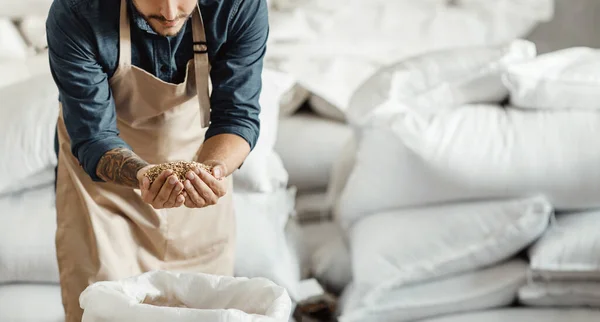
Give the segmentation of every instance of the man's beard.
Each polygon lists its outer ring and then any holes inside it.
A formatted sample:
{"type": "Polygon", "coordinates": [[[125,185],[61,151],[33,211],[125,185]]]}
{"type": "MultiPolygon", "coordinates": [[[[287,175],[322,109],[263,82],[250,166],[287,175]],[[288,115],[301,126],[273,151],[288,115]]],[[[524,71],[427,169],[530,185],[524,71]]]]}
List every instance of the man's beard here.
{"type": "Polygon", "coordinates": [[[190,15],[181,15],[174,19],[178,21],[179,25],[177,29],[173,28],[169,28],[165,27],[165,31],[158,30],[150,21],[156,21],[160,26],[164,22],[170,22],[163,17],[157,16],[152,16],[144,17],[153,31],[162,36],[167,37],[171,37],[175,36],[181,32],[186,20],[189,19],[190,15]]]}
{"type": "Polygon", "coordinates": [[[183,27],[185,23],[191,16],[191,14],[179,13],[175,20],[169,20],[162,16],[153,14],[151,15],[144,15],[139,9],[133,0],[134,5],[135,5],[138,12],[146,21],[153,31],[158,34],[165,37],[171,37],[175,36],[182,31],[183,27]],[[160,25],[164,26],[163,23],[177,20],[179,23],[178,29],[164,27],[166,32],[159,30],[153,26],[152,22],[155,22],[160,25]]]}

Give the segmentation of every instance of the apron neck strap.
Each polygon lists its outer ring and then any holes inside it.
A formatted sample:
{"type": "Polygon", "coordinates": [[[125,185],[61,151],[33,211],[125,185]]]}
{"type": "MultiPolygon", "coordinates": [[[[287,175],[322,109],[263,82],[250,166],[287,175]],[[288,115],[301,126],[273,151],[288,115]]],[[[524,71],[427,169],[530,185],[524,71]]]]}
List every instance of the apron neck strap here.
{"type": "Polygon", "coordinates": [[[208,127],[210,120],[210,96],[209,91],[210,65],[208,57],[208,50],[204,25],[199,5],[197,8],[194,12],[192,17],[193,39],[194,62],[196,86],[200,109],[200,119],[202,127],[208,127]]]}
{"type": "Polygon", "coordinates": [[[132,61],[131,56],[131,42],[130,25],[129,18],[127,14],[127,0],[121,0],[120,17],[120,24],[119,55],[119,60],[118,64],[121,65],[130,66],[132,61]]]}

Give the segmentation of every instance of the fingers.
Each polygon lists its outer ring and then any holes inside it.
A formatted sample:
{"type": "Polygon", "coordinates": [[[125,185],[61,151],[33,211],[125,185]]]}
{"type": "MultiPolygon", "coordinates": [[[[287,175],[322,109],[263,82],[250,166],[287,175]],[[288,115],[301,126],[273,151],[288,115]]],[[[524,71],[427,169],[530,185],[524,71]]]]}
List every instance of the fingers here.
{"type": "Polygon", "coordinates": [[[162,208],[166,208],[170,197],[173,191],[179,182],[176,176],[171,175],[161,187],[152,204],[155,207],[162,208]]]}
{"type": "MultiPolygon", "coordinates": [[[[164,205],[165,208],[172,208],[176,206],[181,206],[182,203],[183,205],[183,196],[180,195],[183,189],[183,184],[177,180],[172,190],[170,195],[164,205]],[[182,200],[179,203],[178,200],[182,200]]],[[[172,176],[169,180],[171,180],[172,176]]]]}
{"type": "MultiPolygon", "coordinates": [[[[165,170],[156,178],[154,182],[150,185],[149,181],[148,181],[149,189],[146,189],[146,193],[143,192],[142,195],[144,202],[151,204],[153,203],[160,190],[168,177],[172,174],[172,170],[165,170]]],[[[144,180],[147,180],[145,177],[144,180]]]]}
{"type": "MultiPolygon", "coordinates": [[[[183,195],[184,201],[184,205],[189,208],[195,208],[194,202],[192,201],[186,191],[184,190],[181,194],[182,197],[183,195]]],[[[185,189],[185,187],[183,188],[185,189]]]]}
{"type": "Polygon", "coordinates": [[[226,189],[225,182],[216,178],[213,175],[206,171],[196,168],[195,171],[201,181],[203,181],[210,189],[214,195],[218,198],[223,197],[226,193],[226,189]]]}
{"type": "Polygon", "coordinates": [[[183,205],[192,208],[200,208],[217,204],[219,198],[223,197],[227,193],[227,188],[225,182],[215,177],[218,173],[213,174],[203,169],[196,168],[194,171],[188,171],[187,178],[182,184],[174,175],[172,170],[166,170],[161,173],[151,185],[148,178],[143,178],[141,183],[142,191],[142,199],[157,209],[179,207],[183,205]]]}
{"type": "Polygon", "coordinates": [[[184,190],[184,194],[185,200],[184,205],[189,208],[196,208],[196,207],[195,203],[194,203],[184,190]]]}
{"type": "Polygon", "coordinates": [[[217,165],[213,167],[212,171],[212,175],[218,180],[222,180],[225,172],[225,166],[221,165],[217,165]]]}
{"type": "MultiPolygon", "coordinates": [[[[192,173],[194,177],[190,180],[198,193],[205,201],[209,205],[215,205],[220,197],[217,195],[209,185],[209,182],[204,181],[203,178],[199,177],[196,173],[192,173]]],[[[217,180],[209,174],[203,177],[211,181],[212,182],[217,180]]],[[[199,172],[202,173],[207,173],[205,172],[199,172]]]]}
{"type": "Polygon", "coordinates": [[[186,202],[186,206],[187,206],[191,208],[198,208],[206,206],[206,202],[198,192],[195,187],[190,180],[185,180],[184,185],[185,191],[187,194],[186,202]],[[190,201],[192,205],[188,206],[188,200],[190,201]]]}
{"type": "Polygon", "coordinates": [[[149,179],[146,177],[145,176],[142,180],[141,187],[141,196],[143,201],[146,202],[147,202],[149,191],[148,192],[149,186],[149,179]]]}

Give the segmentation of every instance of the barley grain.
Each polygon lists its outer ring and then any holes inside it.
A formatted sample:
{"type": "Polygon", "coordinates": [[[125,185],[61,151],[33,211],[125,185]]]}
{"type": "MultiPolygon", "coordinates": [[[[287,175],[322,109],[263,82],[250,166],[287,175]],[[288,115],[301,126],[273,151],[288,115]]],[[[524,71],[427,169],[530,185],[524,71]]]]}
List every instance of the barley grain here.
{"type": "Polygon", "coordinates": [[[179,161],[171,162],[160,164],[149,169],[144,175],[150,180],[150,183],[153,183],[156,178],[165,170],[171,169],[174,175],[178,178],[180,182],[184,182],[186,179],[186,175],[189,171],[194,169],[195,167],[202,168],[209,172],[213,169],[211,167],[198,162],[179,161]]]}

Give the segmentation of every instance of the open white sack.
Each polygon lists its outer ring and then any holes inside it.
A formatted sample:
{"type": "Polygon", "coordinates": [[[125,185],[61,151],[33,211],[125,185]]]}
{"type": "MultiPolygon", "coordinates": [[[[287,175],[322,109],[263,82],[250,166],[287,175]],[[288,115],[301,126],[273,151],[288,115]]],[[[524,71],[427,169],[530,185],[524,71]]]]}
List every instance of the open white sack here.
{"type": "Polygon", "coordinates": [[[543,233],[548,225],[553,208],[544,198],[534,197],[517,200],[495,201],[471,203],[460,203],[385,212],[367,217],[351,227],[349,234],[354,282],[357,287],[365,290],[364,300],[366,305],[375,305],[388,291],[428,280],[474,270],[504,261],[527,247],[543,233]]]}
{"type": "Polygon", "coordinates": [[[86,288],[80,297],[80,305],[84,312],[82,322],[126,321],[131,322],[162,322],[166,321],[179,322],[287,322],[291,312],[291,301],[285,289],[264,278],[237,278],[196,273],[179,273],[163,271],[153,271],[118,281],[97,282],[86,288]]]}
{"type": "Polygon", "coordinates": [[[346,301],[343,305],[343,312],[339,322],[380,322],[384,321],[405,322],[419,320],[424,318],[444,315],[455,313],[503,307],[514,302],[519,288],[526,283],[527,263],[522,260],[513,260],[475,271],[440,279],[431,280],[423,283],[391,290],[382,295],[377,302],[368,306],[360,306],[360,300],[363,295],[359,289],[350,287],[344,296],[346,301]]]}

